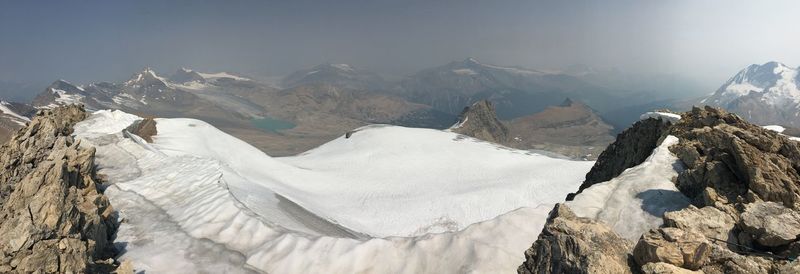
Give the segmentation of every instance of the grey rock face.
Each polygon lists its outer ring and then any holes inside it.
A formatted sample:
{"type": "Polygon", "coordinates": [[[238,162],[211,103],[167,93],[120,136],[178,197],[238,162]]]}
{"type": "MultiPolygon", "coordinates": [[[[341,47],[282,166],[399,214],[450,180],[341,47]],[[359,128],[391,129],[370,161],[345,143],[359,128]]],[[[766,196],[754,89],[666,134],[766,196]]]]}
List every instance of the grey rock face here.
{"type": "Polygon", "coordinates": [[[568,207],[559,203],[550,214],[547,224],[532,247],[525,252],[526,261],[518,269],[518,273],[633,273],[629,267],[630,259],[629,254],[633,244],[615,233],[608,226],[590,219],[577,217],[568,207]]]}
{"type": "Polygon", "coordinates": [[[69,136],[75,123],[84,119],[86,115],[81,107],[71,106],[40,111],[28,126],[22,130],[0,149],[0,162],[3,166],[4,197],[0,214],[0,267],[0,272],[75,273],[106,271],[111,270],[115,251],[110,240],[116,228],[113,216],[113,209],[106,198],[98,191],[95,177],[94,162],[95,148],[83,147],[69,136]]]}

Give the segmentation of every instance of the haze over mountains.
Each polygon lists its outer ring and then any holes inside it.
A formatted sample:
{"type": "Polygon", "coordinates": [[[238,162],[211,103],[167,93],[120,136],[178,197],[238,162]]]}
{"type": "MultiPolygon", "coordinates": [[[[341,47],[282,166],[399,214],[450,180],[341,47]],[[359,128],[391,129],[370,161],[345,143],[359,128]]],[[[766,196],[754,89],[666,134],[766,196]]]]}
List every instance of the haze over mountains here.
{"type": "MultiPolygon", "coordinates": [[[[676,87],[664,84],[668,78],[643,80],[617,70],[604,70],[578,65],[560,71],[545,71],[487,64],[470,57],[437,67],[425,69],[396,81],[390,81],[373,72],[348,64],[326,63],[297,71],[283,78],[278,88],[260,81],[226,72],[205,73],[182,67],[168,76],[162,76],[148,67],[120,83],[98,82],[78,86],[64,80],[56,81],[33,99],[32,106],[41,108],[80,102],[90,109],[118,109],[133,113],[163,117],[192,117],[206,120],[226,131],[251,142],[272,155],[289,155],[308,150],[359,126],[376,123],[384,123],[415,127],[446,128],[453,125],[464,108],[483,100],[491,101],[498,119],[506,121],[513,132],[503,144],[518,148],[551,150],[578,158],[595,157],[610,140],[610,136],[629,125],[643,112],[664,108],[683,110],[693,104],[708,103],[726,108],[758,123],[797,127],[798,94],[797,87],[797,70],[775,62],[751,66],[741,71],[710,97],[702,100],[689,97],[671,98],[667,90],[676,87]],[[282,129],[259,128],[257,119],[266,119],[264,124],[276,123],[283,124],[282,129]],[[563,101],[571,99],[572,108],[564,108],[563,101]],[[564,129],[570,132],[570,138],[561,138],[564,129]]],[[[6,128],[15,128],[13,123],[6,128]]]]}

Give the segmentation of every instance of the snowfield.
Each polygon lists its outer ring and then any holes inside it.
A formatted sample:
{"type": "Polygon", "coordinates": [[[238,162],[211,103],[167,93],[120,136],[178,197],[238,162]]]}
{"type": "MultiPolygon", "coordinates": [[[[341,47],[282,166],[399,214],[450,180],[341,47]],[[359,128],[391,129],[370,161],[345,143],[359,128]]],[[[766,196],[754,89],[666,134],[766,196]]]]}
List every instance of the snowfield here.
{"type": "Polygon", "coordinates": [[[552,206],[577,189],[593,162],[558,159],[526,151],[510,149],[447,131],[378,125],[364,127],[298,156],[274,158],[202,121],[191,119],[157,119],[158,132],[151,145],[121,130],[140,118],[120,111],[99,111],[74,127],[77,137],[96,147],[99,173],[107,175],[110,186],[105,192],[124,220],[116,241],[126,251],[121,257],[132,259],[137,269],[150,273],[179,272],[359,273],[512,273],[524,259],[523,253],[537,237],[552,206]]]}

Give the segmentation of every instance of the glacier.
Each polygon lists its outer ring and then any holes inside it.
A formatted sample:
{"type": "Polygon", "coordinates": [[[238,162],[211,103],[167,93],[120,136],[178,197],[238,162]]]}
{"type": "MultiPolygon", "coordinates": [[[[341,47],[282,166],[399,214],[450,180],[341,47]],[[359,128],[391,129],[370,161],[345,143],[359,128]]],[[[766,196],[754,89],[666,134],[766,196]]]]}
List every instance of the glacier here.
{"type": "Polygon", "coordinates": [[[156,119],[158,133],[150,144],[124,130],[140,117],[122,112],[102,110],[75,126],[75,137],[97,148],[98,173],[106,177],[106,193],[120,216],[121,224],[115,243],[124,251],[120,259],[131,259],[136,268],[151,273],[175,272],[196,273],[243,272],[300,273],[316,272],[345,273],[482,273],[513,272],[523,260],[523,253],[537,237],[552,206],[577,188],[594,162],[558,159],[531,152],[512,149],[446,131],[382,125],[366,126],[314,149],[293,157],[272,157],[202,121],[182,118],[156,119]]]}

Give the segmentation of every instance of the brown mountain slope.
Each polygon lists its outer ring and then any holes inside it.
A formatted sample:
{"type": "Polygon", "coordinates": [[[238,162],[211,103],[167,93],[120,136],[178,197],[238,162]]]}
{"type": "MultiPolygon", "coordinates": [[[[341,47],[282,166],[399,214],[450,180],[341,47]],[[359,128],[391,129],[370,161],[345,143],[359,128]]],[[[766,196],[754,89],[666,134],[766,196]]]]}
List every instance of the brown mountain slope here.
{"type": "Polygon", "coordinates": [[[604,148],[614,140],[611,126],[604,122],[600,116],[585,104],[567,99],[562,105],[547,107],[544,111],[509,121],[499,121],[496,117],[494,107],[487,101],[481,101],[465,109],[462,113],[457,124],[452,127],[452,131],[519,149],[536,149],[554,152],[574,158],[595,159],[604,148]]]}

